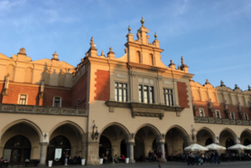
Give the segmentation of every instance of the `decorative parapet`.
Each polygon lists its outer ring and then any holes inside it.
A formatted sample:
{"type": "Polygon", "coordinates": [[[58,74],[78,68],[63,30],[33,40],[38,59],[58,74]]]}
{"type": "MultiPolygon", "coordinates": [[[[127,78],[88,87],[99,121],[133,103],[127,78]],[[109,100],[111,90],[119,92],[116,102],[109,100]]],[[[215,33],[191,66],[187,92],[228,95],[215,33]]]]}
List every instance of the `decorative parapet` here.
{"type": "Polygon", "coordinates": [[[201,123],[216,124],[234,125],[251,125],[251,121],[247,120],[243,120],[229,119],[214,118],[210,117],[194,117],[195,124],[196,123],[201,123]]]}
{"type": "Polygon", "coordinates": [[[11,113],[30,114],[34,114],[51,115],[76,116],[81,116],[85,117],[88,116],[88,111],[85,109],[68,108],[54,107],[37,106],[27,105],[6,104],[1,104],[0,102],[0,113],[11,113]]]}

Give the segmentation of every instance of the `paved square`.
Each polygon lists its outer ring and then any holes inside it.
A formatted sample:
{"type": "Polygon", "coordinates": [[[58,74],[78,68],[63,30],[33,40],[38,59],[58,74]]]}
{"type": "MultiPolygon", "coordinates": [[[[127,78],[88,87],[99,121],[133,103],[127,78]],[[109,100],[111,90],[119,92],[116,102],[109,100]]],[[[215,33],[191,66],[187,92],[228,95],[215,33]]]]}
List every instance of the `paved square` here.
{"type": "MultiPolygon", "coordinates": [[[[170,168],[189,167],[211,167],[228,168],[232,168],[236,167],[241,168],[250,168],[251,162],[251,161],[236,161],[234,162],[223,162],[220,164],[214,164],[206,163],[202,165],[197,165],[189,166],[184,162],[162,162],[162,168],[170,168]]],[[[54,168],[67,168],[65,167],[74,168],[114,168],[158,168],[158,163],[156,162],[152,163],[146,162],[137,162],[139,163],[131,164],[126,164],[122,163],[116,164],[106,164],[95,166],[79,166],[81,165],[75,166],[54,166],[54,168]]]]}

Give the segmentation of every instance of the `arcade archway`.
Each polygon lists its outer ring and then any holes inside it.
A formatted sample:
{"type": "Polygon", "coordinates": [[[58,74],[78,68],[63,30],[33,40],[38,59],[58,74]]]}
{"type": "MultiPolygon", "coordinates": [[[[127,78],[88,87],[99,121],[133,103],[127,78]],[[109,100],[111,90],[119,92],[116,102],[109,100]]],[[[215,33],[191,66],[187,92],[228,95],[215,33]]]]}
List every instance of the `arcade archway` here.
{"type": "Polygon", "coordinates": [[[208,144],[214,143],[214,139],[215,135],[214,134],[210,129],[206,128],[202,128],[202,129],[198,131],[196,138],[197,138],[197,143],[203,146],[210,145],[208,144]]]}
{"type": "Polygon", "coordinates": [[[188,134],[186,132],[183,128],[177,126],[173,126],[166,134],[166,141],[167,151],[166,155],[169,156],[169,155],[173,155],[173,156],[184,152],[183,150],[187,145],[188,147],[189,138],[188,134]]]}
{"type": "Polygon", "coordinates": [[[99,155],[101,158],[103,154],[109,158],[116,155],[120,156],[123,154],[126,158],[128,155],[127,150],[127,146],[126,141],[127,143],[129,133],[127,129],[122,125],[118,123],[112,123],[104,127],[100,136],[99,143],[99,155]]]}
{"type": "Polygon", "coordinates": [[[154,150],[152,147],[154,140],[156,141],[154,142],[158,142],[160,137],[160,133],[159,132],[154,126],[150,125],[143,125],[143,126],[139,128],[136,134],[135,138],[134,155],[134,159],[137,161],[144,161],[146,157],[148,154],[148,152],[154,150]]]}
{"type": "Polygon", "coordinates": [[[29,124],[25,122],[21,121],[18,121],[13,124],[10,124],[10,127],[5,128],[3,133],[1,137],[0,151],[3,158],[7,160],[12,164],[23,164],[25,160],[26,159],[30,159],[28,160],[35,159],[39,159],[40,157],[40,143],[39,145],[40,140],[40,136],[35,128],[29,124]]]}
{"type": "Polygon", "coordinates": [[[24,163],[26,159],[30,160],[31,150],[31,144],[30,142],[25,136],[21,135],[17,135],[9,139],[5,145],[4,150],[4,155],[5,159],[6,157],[10,158],[9,160],[11,164],[17,164],[24,163]]]}

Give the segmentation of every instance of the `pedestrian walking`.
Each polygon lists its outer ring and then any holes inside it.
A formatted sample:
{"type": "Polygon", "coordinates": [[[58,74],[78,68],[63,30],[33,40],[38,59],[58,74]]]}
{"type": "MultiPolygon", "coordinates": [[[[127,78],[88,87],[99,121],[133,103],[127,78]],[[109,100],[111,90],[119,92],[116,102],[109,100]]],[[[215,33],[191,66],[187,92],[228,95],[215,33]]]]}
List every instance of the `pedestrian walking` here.
{"type": "Polygon", "coordinates": [[[159,167],[161,167],[161,163],[162,153],[160,149],[157,154],[158,161],[159,163],[159,167]]]}

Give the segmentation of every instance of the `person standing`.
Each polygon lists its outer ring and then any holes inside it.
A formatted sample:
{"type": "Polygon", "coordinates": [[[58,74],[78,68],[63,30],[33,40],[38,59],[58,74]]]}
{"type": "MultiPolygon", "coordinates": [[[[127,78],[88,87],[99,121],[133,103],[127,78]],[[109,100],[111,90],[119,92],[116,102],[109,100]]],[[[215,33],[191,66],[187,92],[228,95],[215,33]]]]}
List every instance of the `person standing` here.
{"type": "Polygon", "coordinates": [[[215,151],[214,159],[214,163],[218,162],[218,164],[220,164],[219,155],[217,151],[215,151]]]}
{"type": "Polygon", "coordinates": [[[158,161],[159,163],[159,167],[161,167],[161,163],[162,153],[160,149],[157,154],[158,161]]]}

